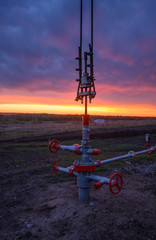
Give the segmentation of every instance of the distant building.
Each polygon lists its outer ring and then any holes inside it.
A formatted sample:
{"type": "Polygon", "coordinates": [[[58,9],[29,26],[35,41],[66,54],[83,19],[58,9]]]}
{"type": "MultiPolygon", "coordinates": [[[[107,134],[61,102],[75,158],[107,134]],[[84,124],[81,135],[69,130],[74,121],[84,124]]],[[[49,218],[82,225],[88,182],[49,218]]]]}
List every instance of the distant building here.
{"type": "Polygon", "coordinates": [[[106,121],[103,119],[97,119],[92,121],[95,123],[104,123],[106,121]]]}

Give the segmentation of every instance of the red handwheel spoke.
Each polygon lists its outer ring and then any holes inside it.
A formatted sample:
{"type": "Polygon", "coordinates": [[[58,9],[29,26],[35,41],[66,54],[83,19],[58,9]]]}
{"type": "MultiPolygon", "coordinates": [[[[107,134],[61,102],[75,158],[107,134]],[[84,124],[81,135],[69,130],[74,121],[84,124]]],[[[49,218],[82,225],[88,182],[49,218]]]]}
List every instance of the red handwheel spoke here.
{"type": "Polygon", "coordinates": [[[114,187],[116,186],[117,182],[115,179],[111,186],[114,187]]]}
{"type": "Polygon", "coordinates": [[[117,190],[121,190],[121,186],[117,185],[119,184],[117,182],[116,187],[119,189],[117,190]]]}

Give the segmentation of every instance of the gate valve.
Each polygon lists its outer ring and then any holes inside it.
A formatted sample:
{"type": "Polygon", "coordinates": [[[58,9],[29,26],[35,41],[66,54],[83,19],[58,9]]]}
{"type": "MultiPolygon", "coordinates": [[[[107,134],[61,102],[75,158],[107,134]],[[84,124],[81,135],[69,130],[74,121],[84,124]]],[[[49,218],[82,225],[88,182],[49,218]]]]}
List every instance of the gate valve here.
{"type": "Polygon", "coordinates": [[[95,183],[94,186],[95,189],[98,189],[104,184],[100,181],[99,181],[95,183]]]}
{"type": "Polygon", "coordinates": [[[51,141],[50,140],[49,146],[49,150],[54,153],[58,151],[60,147],[60,144],[58,140],[54,139],[51,141]]]}
{"type": "Polygon", "coordinates": [[[123,180],[121,174],[117,173],[114,173],[110,179],[109,185],[110,191],[114,194],[115,194],[119,193],[121,189],[123,184],[123,180]],[[118,189],[116,191],[112,189],[115,187],[118,189]],[[112,179],[115,178],[115,180],[112,179]]]}
{"type": "Polygon", "coordinates": [[[60,160],[56,159],[53,161],[53,168],[51,176],[54,177],[56,177],[59,166],[58,167],[59,161],[60,160]]]}

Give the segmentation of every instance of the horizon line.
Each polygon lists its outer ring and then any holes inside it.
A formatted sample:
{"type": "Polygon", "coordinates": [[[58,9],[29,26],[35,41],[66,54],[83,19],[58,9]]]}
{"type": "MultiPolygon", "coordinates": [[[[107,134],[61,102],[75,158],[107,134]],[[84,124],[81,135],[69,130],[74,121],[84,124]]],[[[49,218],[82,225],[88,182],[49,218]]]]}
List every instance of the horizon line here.
{"type": "MultiPolygon", "coordinates": [[[[84,114],[84,106],[80,105],[79,106],[71,105],[56,105],[36,104],[0,104],[0,113],[16,113],[43,114],[50,114],[71,115],[80,115],[84,114]]],[[[92,105],[94,106],[88,106],[88,113],[89,115],[102,116],[121,116],[142,117],[156,117],[156,108],[152,106],[148,105],[128,105],[125,104],[121,105],[116,105],[98,106],[92,105]]]]}

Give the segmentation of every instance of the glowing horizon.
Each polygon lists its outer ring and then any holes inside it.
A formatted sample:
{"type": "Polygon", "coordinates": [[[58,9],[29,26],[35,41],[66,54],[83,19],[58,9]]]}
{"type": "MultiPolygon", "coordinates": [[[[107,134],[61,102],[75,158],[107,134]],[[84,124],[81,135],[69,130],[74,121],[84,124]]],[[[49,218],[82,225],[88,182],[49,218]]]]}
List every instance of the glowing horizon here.
{"type": "MultiPolygon", "coordinates": [[[[1,51],[0,60],[0,112],[8,113],[11,112],[43,113],[70,114],[84,114],[84,106],[79,102],[73,102],[76,96],[78,72],[74,70],[79,66],[75,59],[78,55],[79,37],[79,0],[74,1],[70,0],[50,1],[38,1],[38,5],[33,1],[1,1],[1,30],[0,47],[1,51]]],[[[156,116],[156,50],[155,46],[156,38],[155,24],[156,20],[156,13],[153,11],[156,1],[132,1],[114,1],[114,9],[111,1],[94,1],[95,16],[94,21],[94,70],[96,97],[88,107],[88,114],[99,115],[145,116],[156,116]]],[[[86,20],[85,25],[85,31],[83,35],[83,52],[88,51],[90,23],[86,20]]],[[[84,55],[82,55],[83,64],[82,74],[84,71],[84,55]]],[[[85,18],[88,19],[90,13],[86,12],[85,18]]],[[[86,10],[88,2],[84,1],[86,10]]]]}
{"type": "MultiPolygon", "coordinates": [[[[62,105],[56,105],[36,104],[1,104],[0,107],[0,113],[30,113],[35,114],[39,113],[58,114],[76,114],[80,115],[84,114],[84,105],[77,106],[73,105],[68,106],[62,105]]],[[[149,117],[156,117],[156,108],[152,106],[144,105],[145,106],[135,105],[119,105],[117,106],[105,106],[107,107],[101,106],[88,106],[88,114],[94,115],[109,116],[107,115],[114,116],[120,116],[128,116],[149,117]]]]}

